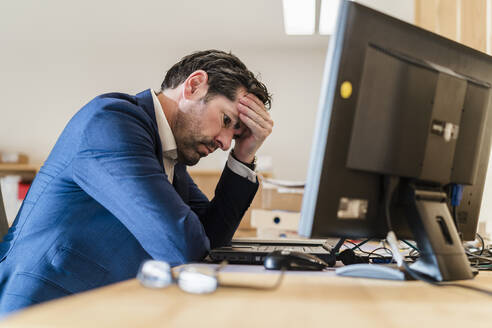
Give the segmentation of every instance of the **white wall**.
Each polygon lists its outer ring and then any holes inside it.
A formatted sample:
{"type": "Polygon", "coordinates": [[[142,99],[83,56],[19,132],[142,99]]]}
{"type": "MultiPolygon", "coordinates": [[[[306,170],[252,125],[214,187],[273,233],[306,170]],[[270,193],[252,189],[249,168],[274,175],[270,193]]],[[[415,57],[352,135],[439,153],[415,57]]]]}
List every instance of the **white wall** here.
{"type": "MultiPolygon", "coordinates": [[[[150,87],[158,88],[168,67],[190,50],[186,49],[168,51],[165,46],[146,51],[115,45],[102,45],[97,48],[86,48],[73,44],[16,44],[12,52],[7,51],[0,55],[0,89],[3,96],[0,126],[0,151],[20,151],[30,155],[32,162],[43,162],[67,121],[85,103],[98,94],[111,91],[135,93],[150,87]]],[[[275,122],[274,131],[262,148],[260,154],[272,156],[276,176],[292,179],[304,179],[318,99],[325,50],[267,49],[259,52],[253,49],[231,49],[255,72],[259,73],[273,95],[273,105],[271,114],[275,122]]],[[[214,154],[199,166],[205,168],[221,168],[224,155],[214,154]]]]}
{"type": "MultiPolygon", "coordinates": [[[[280,0],[266,2],[270,7],[260,10],[266,3],[262,0],[250,0],[247,11],[239,0],[208,0],[205,7],[200,0],[166,1],[143,0],[138,3],[128,0],[98,2],[90,0],[83,2],[56,0],[27,0],[18,2],[0,2],[0,93],[2,97],[0,128],[0,151],[20,151],[29,155],[32,162],[43,162],[65,124],[76,111],[93,97],[104,92],[117,91],[135,93],[149,87],[158,88],[167,69],[181,57],[191,51],[211,47],[231,50],[245,61],[252,71],[259,72],[273,94],[272,116],[275,122],[274,132],[259,153],[271,157],[276,177],[288,179],[305,179],[328,37],[286,37],[283,33],[280,0]]],[[[409,21],[413,20],[413,0],[399,1],[397,6],[392,0],[365,0],[359,1],[409,21]]],[[[198,165],[202,168],[220,168],[225,158],[223,154],[215,153],[198,165]]]]}

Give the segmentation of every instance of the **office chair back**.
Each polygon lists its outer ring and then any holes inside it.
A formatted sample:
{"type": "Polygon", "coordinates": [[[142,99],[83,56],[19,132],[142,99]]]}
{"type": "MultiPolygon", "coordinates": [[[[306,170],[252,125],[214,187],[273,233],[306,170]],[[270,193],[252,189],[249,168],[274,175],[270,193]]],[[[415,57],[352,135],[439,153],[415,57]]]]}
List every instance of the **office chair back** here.
{"type": "Polygon", "coordinates": [[[9,227],[8,224],[6,213],[4,208],[4,204],[1,189],[1,185],[0,187],[0,241],[7,232],[9,227]]]}

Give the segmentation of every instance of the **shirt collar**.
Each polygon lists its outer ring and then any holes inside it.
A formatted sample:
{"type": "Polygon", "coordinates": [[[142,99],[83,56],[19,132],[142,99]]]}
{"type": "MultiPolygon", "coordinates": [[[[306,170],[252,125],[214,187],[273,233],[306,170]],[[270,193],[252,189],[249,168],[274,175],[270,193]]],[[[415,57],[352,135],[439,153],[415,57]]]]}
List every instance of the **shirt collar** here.
{"type": "Polygon", "coordinates": [[[152,97],[154,106],[155,115],[157,123],[159,137],[163,148],[163,156],[173,160],[177,160],[177,148],[174,136],[171,129],[167,119],[163,110],[161,104],[153,90],[151,90],[152,97]]]}

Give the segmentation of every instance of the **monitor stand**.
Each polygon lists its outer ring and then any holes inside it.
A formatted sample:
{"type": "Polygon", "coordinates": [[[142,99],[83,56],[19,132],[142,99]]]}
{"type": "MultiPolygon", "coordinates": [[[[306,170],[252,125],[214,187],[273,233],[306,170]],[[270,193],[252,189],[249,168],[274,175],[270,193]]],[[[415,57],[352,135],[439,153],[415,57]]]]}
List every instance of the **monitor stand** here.
{"type": "MultiPolygon", "coordinates": [[[[420,189],[410,183],[404,182],[400,189],[400,195],[403,202],[403,209],[408,220],[409,225],[412,231],[420,253],[419,259],[408,267],[418,275],[422,275],[427,279],[438,282],[470,279],[474,277],[471,267],[463,248],[458,234],[446,202],[447,196],[443,192],[420,189]]],[[[336,274],[345,276],[400,280],[408,280],[413,276],[396,267],[374,264],[358,264],[336,269],[336,274]]]]}

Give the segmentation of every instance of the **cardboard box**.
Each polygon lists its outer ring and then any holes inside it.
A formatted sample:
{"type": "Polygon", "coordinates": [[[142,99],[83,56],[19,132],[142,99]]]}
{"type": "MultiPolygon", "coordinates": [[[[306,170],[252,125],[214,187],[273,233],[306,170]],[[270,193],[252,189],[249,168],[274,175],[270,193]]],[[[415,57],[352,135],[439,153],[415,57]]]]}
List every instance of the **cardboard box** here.
{"type": "Polygon", "coordinates": [[[245,229],[247,230],[252,228],[251,222],[251,218],[252,212],[254,209],[261,208],[262,198],[262,192],[261,183],[259,187],[259,188],[250,206],[246,212],[245,213],[238,228],[239,229],[245,229]]]}
{"type": "Polygon", "coordinates": [[[277,187],[263,186],[262,195],[262,209],[275,210],[293,211],[300,212],[302,204],[303,192],[303,188],[285,188],[277,187]]]}
{"type": "MultiPolygon", "coordinates": [[[[207,197],[211,200],[214,196],[215,188],[220,178],[222,171],[210,170],[188,170],[189,174],[197,185],[207,197]]],[[[246,212],[238,228],[240,230],[248,230],[248,231],[252,229],[250,221],[252,209],[257,208],[261,208],[263,203],[262,198],[262,183],[260,182],[259,188],[254,198],[250,207],[246,212]]],[[[263,172],[262,175],[268,177],[272,174],[263,172]]]]}
{"type": "Polygon", "coordinates": [[[259,229],[270,228],[293,231],[297,231],[300,218],[300,213],[298,212],[275,210],[252,209],[251,214],[251,226],[259,229]]]}

